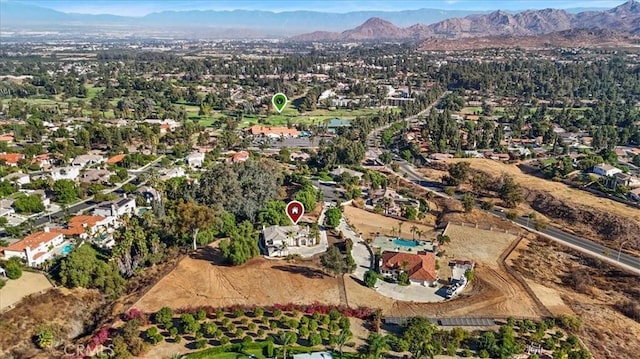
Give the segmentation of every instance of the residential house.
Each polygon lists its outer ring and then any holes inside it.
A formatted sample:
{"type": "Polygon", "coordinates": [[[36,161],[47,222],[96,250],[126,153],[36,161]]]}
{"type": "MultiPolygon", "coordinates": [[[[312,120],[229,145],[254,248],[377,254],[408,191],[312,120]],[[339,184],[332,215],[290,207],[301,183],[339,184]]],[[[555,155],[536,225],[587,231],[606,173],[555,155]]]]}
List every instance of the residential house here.
{"type": "Polygon", "coordinates": [[[74,158],[74,159],[71,163],[72,166],[77,167],[85,167],[103,163],[105,162],[105,158],[103,156],[97,155],[81,155],[74,158]]]}
{"type": "Polygon", "coordinates": [[[382,254],[379,265],[380,272],[383,276],[397,280],[400,273],[405,271],[408,275],[411,284],[417,284],[425,286],[434,286],[437,284],[438,276],[434,266],[436,261],[434,252],[419,252],[415,254],[385,251],[382,254]]]}
{"type": "Polygon", "coordinates": [[[309,227],[305,226],[293,225],[295,226],[272,226],[263,228],[262,234],[265,246],[269,256],[286,256],[289,254],[288,247],[294,247],[313,246],[318,243],[318,239],[311,235],[309,227]]]}
{"type": "Polygon", "coordinates": [[[150,204],[155,201],[161,201],[161,196],[159,192],[154,188],[149,186],[141,186],[137,191],[143,198],[146,203],[150,204]]]}
{"type": "Polygon", "coordinates": [[[75,181],[80,175],[80,167],[67,166],[69,167],[60,167],[52,169],[50,173],[51,177],[54,181],[61,180],[71,180],[75,181]]]}
{"type": "Polygon", "coordinates": [[[340,167],[339,167],[330,172],[330,174],[334,177],[339,177],[343,175],[345,173],[347,173],[353,177],[356,177],[360,179],[364,176],[364,173],[346,168],[340,167]]]}
{"type": "Polygon", "coordinates": [[[115,222],[115,217],[109,217],[85,215],[78,215],[70,218],[65,228],[51,228],[50,231],[60,233],[67,237],[78,237],[85,240],[95,236],[102,232],[106,232],[108,228],[114,226],[115,222]]]}
{"type": "Polygon", "coordinates": [[[640,187],[630,190],[628,194],[629,198],[635,201],[640,201],[640,187]]]}
{"type": "Polygon", "coordinates": [[[13,133],[6,133],[8,134],[4,134],[0,135],[0,142],[5,142],[9,144],[13,143],[15,139],[13,133]]]}
{"type": "Polygon", "coordinates": [[[33,164],[37,164],[41,169],[43,168],[47,168],[53,165],[54,163],[54,159],[51,154],[46,153],[48,154],[43,154],[35,156],[32,160],[31,163],[33,164]]]}
{"type": "Polygon", "coordinates": [[[25,158],[26,157],[22,154],[18,153],[0,153],[0,162],[4,162],[6,165],[14,167],[18,165],[19,162],[25,158]]]}
{"type": "Polygon", "coordinates": [[[241,151],[237,152],[227,159],[227,162],[232,163],[239,163],[244,162],[249,159],[250,155],[247,151],[241,151]]]}
{"type": "Polygon", "coordinates": [[[6,181],[14,183],[20,186],[22,186],[27,184],[31,182],[29,174],[25,174],[20,172],[16,172],[8,175],[2,178],[3,181],[6,181]]]}
{"type": "Polygon", "coordinates": [[[411,206],[417,209],[420,207],[419,201],[403,197],[391,188],[386,188],[370,192],[371,205],[375,206],[379,206],[383,208],[386,214],[397,216],[402,216],[402,208],[405,206],[411,206]]]}
{"type": "Polygon", "coordinates": [[[429,156],[429,158],[433,160],[440,161],[453,158],[453,155],[449,154],[439,153],[434,153],[429,156]]]}
{"type": "Polygon", "coordinates": [[[163,175],[160,178],[161,181],[165,181],[172,178],[182,177],[186,177],[186,173],[183,168],[179,167],[175,167],[164,171],[163,175]]]}
{"type": "Polygon", "coordinates": [[[126,197],[126,194],[125,197],[111,201],[102,203],[100,204],[94,209],[93,214],[96,216],[110,217],[111,216],[119,218],[125,215],[125,214],[132,215],[136,212],[136,203],[135,198],[131,197],[126,197]]]}
{"type": "Polygon", "coordinates": [[[54,248],[61,245],[64,241],[64,237],[62,233],[52,231],[46,226],[43,231],[33,233],[3,249],[5,259],[16,257],[24,259],[29,266],[36,266],[50,259],[55,255],[54,248]]]}
{"type": "Polygon", "coordinates": [[[283,127],[266,127],[258,125],[254,125],[248,129],[249,133],[254,136],[262,136],[274,139],[285,137],[299,137],[299,133],[297,129],[293,128],[283,127]]]}
{"type": "Polygon", "coordinates": [[[616,174],[617,173],[622,173],[622,170],[616,167],[612,166],[608,164],[602,163],[603,164],[595,165],[593,168],[593,173],[594,173],[601,176],[612,176],[616,174]]]}
{"type": "Polygon", "coordinates": [[[39,197],[45,207],[49,207],[50,205],[50,198],[48,198],[45,190],[40,189],[38,190],[31,190],[25,191],[26,194],[31,195],[35,195],[39,197]]]}
{"type": "Polygon", "coordinates": [[[106,160],[105,163],[108,165],[115,165],[121,163],[124,159],[126,155],[124,154],[120,154],[113,156],[106,160]]]}
{"type": "Polygon", "coordinates": [[[205,153],[199,152],[192,152],[192,153],[188,155],[185,159],[185,161],[190,167],[195,168],[202,168],[205,158],[205,153]]]}
{"type": "Polygon", "coordinates": [[[110,171],[102,169],[91,169],[93,170],[88,170],[83,173],[80,177],[79,181],[83,183],[98,183],[106,185],[110,185],[110,178],[113,173],[110,171]]]}

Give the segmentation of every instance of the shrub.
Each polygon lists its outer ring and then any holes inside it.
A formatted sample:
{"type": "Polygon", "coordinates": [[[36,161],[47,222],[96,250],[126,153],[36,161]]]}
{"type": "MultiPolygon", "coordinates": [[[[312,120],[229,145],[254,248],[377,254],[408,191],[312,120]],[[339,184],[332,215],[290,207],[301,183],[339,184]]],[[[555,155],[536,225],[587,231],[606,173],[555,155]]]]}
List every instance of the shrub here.
{"type": "Polygon", "coordinates": [[[230,340],[227,336],[223,336],[220,340],[220,342],[222,345],[226,345],[229,344],[230,340]]]}
{"type": "Polygon", "coordinates": [[[264,309],[259,307],[254,310],[254,316],[257,317],[262,317],[264,314],[264,309]]]}
{"type": "Polygon", "coordinates": [[[259,337],[263,337],[265,335],[265,331],[262,329],[258,329],[257,334],[259,337]]]}
{"type": "Polygon", "coordinates": [[[238,328],[235,332],[234,334],[236,338],[242,338],[240,337],[244,336],[244,331],[242,329],[238,328]]]}
{"type": "Polygon", "coordinates": [[[200,309],[197,313],[196,315],[196,319],[200,321],[200,320],[204,320],[206,317],[206,311],[204,309],[200,309]]]}
{"type": "Polygon", "coordinates": [[[282,314],[282,310],[278,309],[275,309],[273,312],[273,317],[275,318],[279,318],[282,314]]]}
{"type": "Polygon", "coordinates": [[[195,342],[195,347],[198,349],[206,348],[205,347],[207,343],[207,340],[205,339],[200,339],[195,342]]]}
{"type": "Polygon", "coordinates": [[[6,282],[5,280],[1,279],[0,280],[0,289],[1,289],[5,286],[6,282]]]}
{"type": "Polygon", "coordinates": [[[249,321],[248,318],[244,317],[246,318],[242,318],[241,321],[241,322],[243,325],[247,325],[249,321]]]}
{"type": "Polygon", "coordinates": [[[235,311],[234,312],[234,316],[237,318],[239,318],[245,315],[244,311],[243,311],[239,309],[235,311]]]}
{"type": "Polygon", "coordinates": [[[169,332],[170,336],[175,337],[176,337],[178,333],[178,329],[175,327],[173,327],[169,329],[169,332]]]}
{"type": "Polygon", "coordinates": [[[44,349],[51,348],[53,345],[55,340],[54,336],[54,332],[52,328],[46,327],[42,327],[37,330],[35,337],[36,344],[39,348],[44,349]]]}
{"type": "Polygon", "coordinates": [[[242,342],[246,344],[249,343],[253,342],[253,338],[252,337],[247,335],[248,336],[243,337],[242,342]]]}
{"type": "Polygon", "coordinates": [[[320,334],[316,333],[309,335],[309,341],[311,346],[317,346],[321,344],[322,344],[322,338],[320,334]]]}
{"type": "Polygon", "coordinates": [[[248,325],[248,329],[252,331],[254,331],[256,328],[257,327],[255,323],[249,323],[248,325]]]}
{"type": "Polygon", "coordinates": [[[275,329],[278,327],[278,322],[276,321],[271,321],[269,324],[270,329],[274,330],[275,329]]]}

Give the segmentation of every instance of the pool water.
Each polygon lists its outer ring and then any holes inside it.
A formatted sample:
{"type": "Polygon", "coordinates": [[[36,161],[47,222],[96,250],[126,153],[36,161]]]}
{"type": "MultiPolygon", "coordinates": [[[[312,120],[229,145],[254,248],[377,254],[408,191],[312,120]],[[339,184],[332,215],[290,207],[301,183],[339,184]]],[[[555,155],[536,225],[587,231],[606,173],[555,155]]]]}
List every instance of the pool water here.
{"type": "Polygon", "coordinates": [[[69,254],[72,250],[74,245],[68,244],[64,246],[61,251],[61,254],[65,255],[69,254]]]}
{"type": "Polygon", "coordinates": [[[397,238],[393,240],[393,242],[395,245],[407,247],[417,247],[419,244],[419,242],[414,240],[406,240],[398,238],[397,238]]]}

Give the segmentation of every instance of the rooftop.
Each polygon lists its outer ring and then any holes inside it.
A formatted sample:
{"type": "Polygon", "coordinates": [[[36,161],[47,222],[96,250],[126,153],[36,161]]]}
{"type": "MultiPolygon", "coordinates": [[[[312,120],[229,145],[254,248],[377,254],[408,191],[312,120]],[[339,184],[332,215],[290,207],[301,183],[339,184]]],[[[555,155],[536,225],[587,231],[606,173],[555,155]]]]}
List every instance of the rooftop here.
{"type": "Polygon", "coordinates": [[[40,231],[29,235],[5,248],[6,250],[15,251],[24,251],[27,247],[31,248],[35,248],[44,243],[50,242],[55,238],[60,235],[60,233],[47,231],[40,231]]]}
{"type": "Polygon", "coordinates": [[[381,269],[400,270],[406,270],[411,280],[433,281],[437,280],[437,275],[435,269],[435,255],[431,252],[422,252],[418,254],[391,252],[383,252],[381,269]]]}

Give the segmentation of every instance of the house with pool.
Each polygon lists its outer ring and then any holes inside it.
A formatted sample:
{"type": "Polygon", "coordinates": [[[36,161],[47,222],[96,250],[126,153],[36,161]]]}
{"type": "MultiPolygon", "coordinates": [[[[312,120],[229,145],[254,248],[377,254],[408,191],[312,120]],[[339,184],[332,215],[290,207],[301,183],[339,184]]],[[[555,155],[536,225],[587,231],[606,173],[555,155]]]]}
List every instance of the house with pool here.
{"type": "Polygon", "coordinates": [[[63,234],[52,230],[46,226],[43,231],[35,232],[12,244],[5,248],[0,248],[4,259],[18,257],[22,259],[30,266],[37,266],[51,259],[58,254],[66,255],[70,251],[70,247],[66,253],[62,253],[67,249],[63,234]]]}

